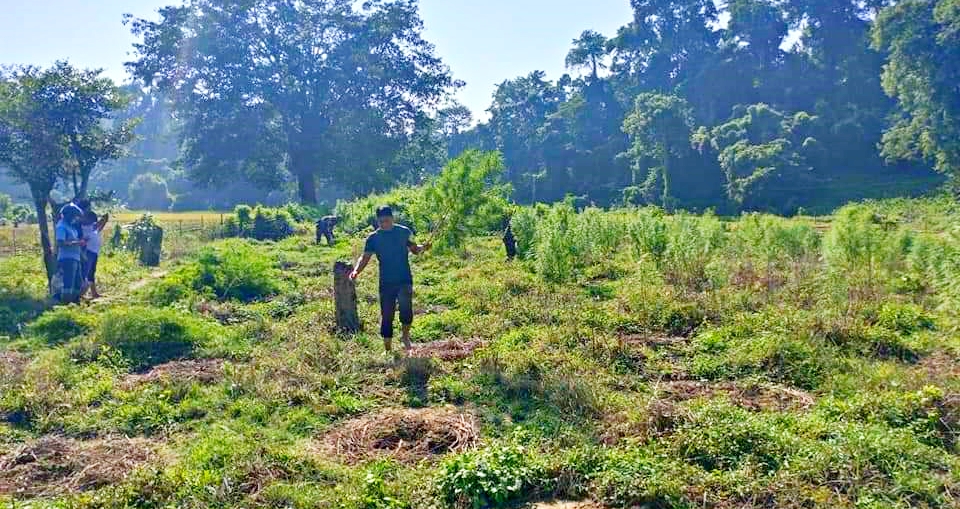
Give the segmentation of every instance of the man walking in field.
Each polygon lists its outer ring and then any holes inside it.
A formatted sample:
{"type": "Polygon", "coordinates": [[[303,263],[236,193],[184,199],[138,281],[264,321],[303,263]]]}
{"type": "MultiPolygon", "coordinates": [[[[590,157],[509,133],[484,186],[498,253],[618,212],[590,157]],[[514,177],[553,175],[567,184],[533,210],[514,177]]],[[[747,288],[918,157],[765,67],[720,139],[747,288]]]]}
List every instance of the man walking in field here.
{"type": "Polygon", "coordinates": [[[393,324],[395,312],[398,306],[402,331],[402,340],[406,351],[410,350],[410,329],[413,319],[413,282],[408,253],[420,254],[432,247],[430,243],[419,245],[413,242],[411,230],[401,225],[395,225],[392,209],[386,205],[377,209],[376,216],[380,227],[366,241],[363,255],[359,259],[350,277],[354,281],[366,267],[372,256],[376,254],[379,264],[379,294],[381,309],[381,333],[386,351],[391,352],[394,329],[393,324]]]}

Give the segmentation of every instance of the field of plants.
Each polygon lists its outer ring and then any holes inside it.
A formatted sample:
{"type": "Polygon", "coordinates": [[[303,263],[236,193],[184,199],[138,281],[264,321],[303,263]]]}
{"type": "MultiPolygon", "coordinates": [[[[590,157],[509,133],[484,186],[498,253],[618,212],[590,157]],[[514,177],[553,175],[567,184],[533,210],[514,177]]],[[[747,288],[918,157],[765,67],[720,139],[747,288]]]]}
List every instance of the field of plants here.
{"type": "MultiPolygon", "coordinates": [[[[169,256],[176,257],[191,252],[198,242],[223,237],[224,223],[229,214],[209,211],[197,212],[150,212],[122,211],[113,213],[104,236],[107,241],[113,234],[115,225],[128,226],[147,213],[152,215],[156,223],[165,230],[165,251],[169,256]]],[[[36,224],[20,224],[15,228],[12,223],[0,226],[0,258],[18,255],[32,255],[40,252],[38,229],[36,224]]]]}
{"type": "MultiPolygon", "coordinates": [[[[821,508],[957,507],[960,503],[960,459],[956,434],[960,421],[960,239],[954,229],[960,213],[950,198],[873,202],[842,207],[827,223],[757,214],[728,219],[645,208],[604,211],[568,203],[513,209],[512,222],[521,258],[507,262],[499,238],[475,233],[495,225],[446,226],[459,220],[441,213],[420,226],[421,238],[441,230],[444,248],[415,259],[415,348],[406,359],[385,355],[378,336],[377,276],[372,269],[357,282],[361,314],[367,332],[347,337],[333,331],[332,265],[359,252],[370,203],[395,199],[397,194],[339,206],[349,230],[333,248],[315,245],[306,225],[283,241],[261,241],[246,237],[200,242],[155,270],[140,267],[121,249],[104,256],[101,290],[109,297],[77,307],[45,308],[45,282],[37,259],[20,255],[0,260],[0,362],[0,502],[19,507],[249,507],[357,509],[539,507],[562,500],[581,502],[580,508],[821,508]]],[[[410,190],[409,222],[418,222],[417,196],[410,190]]],[[[485,202],[459,211],[483,220],[485,202]]],[[[428,194],[433,202],[465,203],[459,198],[428,194]]]]}

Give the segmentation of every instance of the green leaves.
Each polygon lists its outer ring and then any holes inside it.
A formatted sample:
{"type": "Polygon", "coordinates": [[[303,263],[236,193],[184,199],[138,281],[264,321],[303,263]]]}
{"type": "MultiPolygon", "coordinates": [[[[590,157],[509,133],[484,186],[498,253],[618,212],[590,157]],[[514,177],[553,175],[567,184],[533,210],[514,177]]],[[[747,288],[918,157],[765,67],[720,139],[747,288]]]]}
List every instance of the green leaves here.
{"type": "Polygon", "coordinates": [[[143,40],[136,45],[137,59],[127,65],[139,78],[166,93],[177,93],[177,114],[184,119],[183,139],[184,159],[195,181],[206,184],[229,182],[239,174],[247,180],[274,185],[291,175],[298,181],[301,200],[310,204],[316,201],[315,179],[337,183],[357,193],[382,187],[392,170],[395,155],[413,135],[412,128],[427,106],[434,106],[446,91],[455,85],[448,71],[421,36],[422,26],[415,3],[398,0],[357,5],[346,1],[275,2],[266,0],[224,4],[210,0],[192,0],[184,6],[161,9],[162,21],[133,20],[132,31],[143,40]]]}
{"type": "Polygon", "coordinates": [[[884,10],[873,27],[873,43],[876,48],[889,52],[887,64],[883,70],[882,81],[885,92],[898,101],[899,110],[892,127],[883,135],[882,154],[889,159],[921,159],[933,162],[938,171],[955,176],[960,164],[960,107],[955,99],[957,78],[960,74],[960,40],[957,36],[957,28],[960,24],[960,10],[952,0],[932,2],[913,0],[899,3],[884,10]]]}

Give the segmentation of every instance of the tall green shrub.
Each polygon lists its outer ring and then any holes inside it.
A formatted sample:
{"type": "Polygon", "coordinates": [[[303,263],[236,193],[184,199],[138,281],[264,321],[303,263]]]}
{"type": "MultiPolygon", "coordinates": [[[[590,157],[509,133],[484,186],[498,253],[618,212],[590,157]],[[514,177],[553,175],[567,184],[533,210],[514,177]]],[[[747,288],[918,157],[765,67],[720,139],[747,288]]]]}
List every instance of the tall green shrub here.
{"type": "Polygon", "coordinates": [[[896,230],[894,225],[886,224],[868,205],[847,205],[837,211],[823,242],[823,254],[829,268],[853,285],[877,286],[881,276],[893,269],[897,269],[901,262],[905,262],[909,250],[910,234],[896,230]]]}
{"type": "Polygon", "coordinates": [[[638,210],[634,219],[627,227],[627,233],[631,241],[634,253],[637,258],[648,256],[660,267],[669,241],[668,229],[663,209],[656,207],[648,207],[638,210]]]}
{"type": "Polygon", "coordinates": [[[547,281],[558,283],[568,281],[574,277],[581,251],[580,247],[574,241],[573,231],[576,226],[577,220],[576,213],[571,203],[568,201],[554,205],[546,215],[539,222],[535,239],[534,266],[537,273],[547,281]]]}
{"type": "Polygon", "coordinates": [[[514,212],[510,222],[511,228],[516,240],[518,255],[522,258],[526,258],[532,255],[535,245],[537,228],[540,221],[540,217],[534,207],[520,207],[514,212]]]}
{"type": "Polygon", "coordinates": [[[668,239],[661,266],[665,278],[673,284],[692,290],[703,289],[709,281],[708,268],[725,241],[725,231],[723,225],[715,215],[694,216],[686,213],[681,213],[672,217],[668,224],[668,239]]]}
{"type": "Polygon", "coordinates": [[[458,249],[469,235],[500,228],[505,216],[509,187],[498,182],[504,168],[501,155],[496,152],[483,153],[472,149],[464,153],[446,165],[441,172],[424,190],[424,200],[432,207],[427,214],[430,232],[438,249],[458,249]]]}
{"type": "Polygon", "coordinates": [[[254,209],[253,224],[251,235],[258,240],[280,240],[293,235],[296,231],[296,222],[285,209],[275,209],[259,206],[254,209]]]}

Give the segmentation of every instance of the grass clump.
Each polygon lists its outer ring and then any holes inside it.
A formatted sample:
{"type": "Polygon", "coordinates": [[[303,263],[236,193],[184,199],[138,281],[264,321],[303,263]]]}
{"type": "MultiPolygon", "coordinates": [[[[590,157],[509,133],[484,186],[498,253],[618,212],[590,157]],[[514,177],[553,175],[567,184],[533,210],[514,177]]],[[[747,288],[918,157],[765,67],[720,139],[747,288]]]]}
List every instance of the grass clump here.
{"type": "Polygon", "coordinates": [[[99,342],[119,350],[134,369],[141,369],[175,359],[188,357],[199,348],[216,340],[222,333],[216,325],[173,309],[161,309],[145,307],[125,307],[108,311],[103,316],[100,327],[96,335],[99,342]]]}
{"type": "Polygon", "coordinates": [[[596,471],[590,474],[590,490],[598,500],[610,507],[619,508],[645,507],[660,508],[676,508],[687,507],[684,489],[689,482],[695,479],[696,470],[664,454],[647,448],[640,447],[627,450],[613,450],[605,454],[596,471]]]}
{"type": "Polygon", "coordinates": [[[792,450],[791,437],[779,426],[773,425],[770,419],[726,403],[709,403],[696,409],[688,422],[679,429],[672,441],[680,457],[709,471],[720,470],[732,470],[755,467],[762,472],[771,472],[779,469],[792,450]]]}
{"type": "Polygon", "coordinates": [[[220,300],[232,300],[248,302],[276,295],[280,291],[279,272],[275,266],[275,262],[262,252],[243,240],[230,239],[216,245],[203,248],[199,253],[196,261],[188,264],[153,286],[149,292],[149,300],[156,305],[169,305],[197,293],[201,295],[210,295],[220,300]]]}
{"type": "Polygon", "coordinates": [[[27,326],[26,331],[28,335],[41,339],[51,345],[63,344],[74,338],[85,335],[95,329],[99,322],[99,314],[74,306],[56,308],[45,313],[36,320],[27,326]]]}
{"type": "Polygon", "coordinates": [[[734,379],[746,376],[757,375],[778,383],[784,383],[808,390],[818,388],[836,367],[837,350],[819,341],[806,329],[806,321],[801,317],[777,317],[774,311],[763,313],[741,315],[730,324],[702,331],[693,340],[694,355],[691,365],[691,373],[709,379],[734,379]]]}

